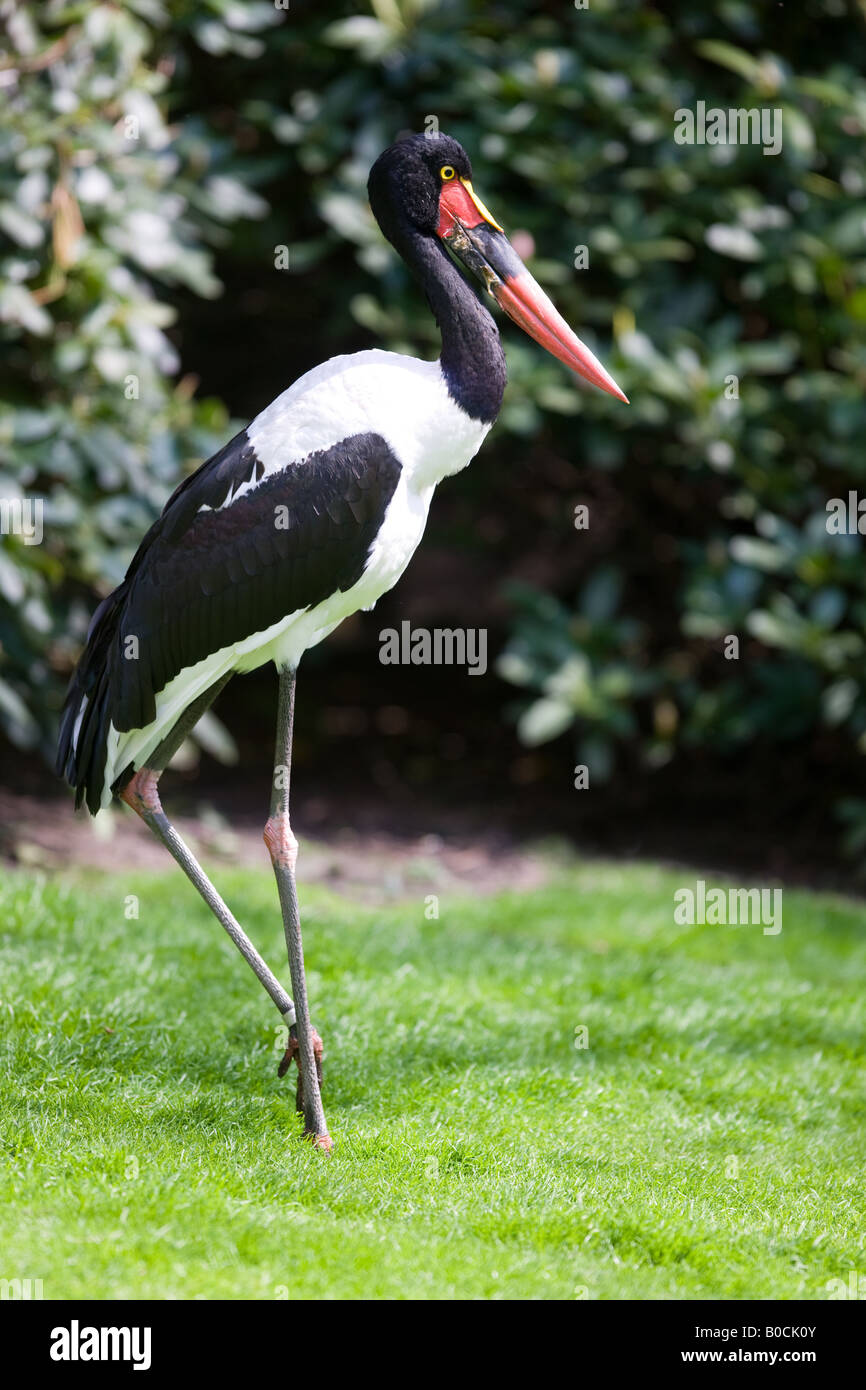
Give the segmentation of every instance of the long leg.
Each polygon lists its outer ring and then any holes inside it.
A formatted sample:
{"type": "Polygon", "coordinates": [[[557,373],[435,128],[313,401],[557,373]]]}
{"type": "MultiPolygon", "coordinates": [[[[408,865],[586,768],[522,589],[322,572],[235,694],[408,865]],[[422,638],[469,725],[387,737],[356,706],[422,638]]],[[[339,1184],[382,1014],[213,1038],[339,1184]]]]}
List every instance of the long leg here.
{"type": "Polygon", "coordinates": [[[137,813],[169,851],[199,892],[261,982],[290,1030],[295,1025],[295,1008],[293,1002],[242,929],[207,876],[164,813],[157,790],[160,771],[145,767],[140,769],[118,794],[137,813]]]}
{"type": "Polygon", "coordinates": [[[332,1148],[321,1101],[319,1065],[321,1042],[311,1025],[307,997],[300,920],[295,877],[297,842],[291,830],[289,814],[290,775],[294,712],[295,670],[286,666],[279,673],[279,705],[273,783],[269,815],[264,834],[275,872],[283,918],[297,1017],[298,1064],[301,1078],[299,1099],[302,1103],[306,1133],[318,1148],[328,1152],[332,1148]]]}

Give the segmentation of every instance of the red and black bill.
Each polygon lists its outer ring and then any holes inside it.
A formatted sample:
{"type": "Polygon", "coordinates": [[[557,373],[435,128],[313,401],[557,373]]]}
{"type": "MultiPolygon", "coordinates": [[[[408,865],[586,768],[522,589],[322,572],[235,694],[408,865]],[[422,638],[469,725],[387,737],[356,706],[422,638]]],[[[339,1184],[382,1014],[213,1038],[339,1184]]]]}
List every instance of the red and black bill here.
{"type": "Polygon", "coordinates": [[[444,185],[440,194],[438,234],[449,248],[486,287],[503,310],[539,344],[584,379],[628,404],[628,399],[594,354],[571,329],[516,253],[502,229],[477,196],[468,180],[454,179],[444,185]]]}

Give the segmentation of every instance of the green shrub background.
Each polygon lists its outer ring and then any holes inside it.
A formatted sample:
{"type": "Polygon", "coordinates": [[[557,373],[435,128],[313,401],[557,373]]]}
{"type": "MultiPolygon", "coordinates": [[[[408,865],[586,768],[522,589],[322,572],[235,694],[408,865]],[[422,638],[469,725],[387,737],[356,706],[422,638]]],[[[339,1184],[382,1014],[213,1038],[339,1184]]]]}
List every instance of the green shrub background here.
{"type": "MultiPolygon", "coordinates": [[[[532,745],[573,730],[579,754],[603,778],[627,743],[649,769],[700,748],[747,750],[758,741],[807,746],[827,737],[856,756],[866,751],[866,577],[861,536],[827,534],[826,501],[863,487],[866,474],[866,80],[863,6],[834,0],[777,6],[750,0],[677,0],[664,6],[603,0],[581,10],[562,3],[425,3],[421,0],[319,5],[293,0],[287,12],[256,0],[129,0],[123,5],[47,1],[5,10],[0,77],[0,496],[45,498],[43,544],[5,535],[0,552],[0,720],[18,748],[50,750],[62,692],[96,597],[120,580],[134,546],[176,481],[231,434],[233,403],[197,393],[183,345],[185,318],[222,293],[217,267],[272,283],[285,319],[286,351],[273,362],[274,390],[323,357],[372,344],[433,355],[436,332],[423,301],[373,225],[364,194],[369,163],[391,139],[434,118],[472,152],[477,187],[498,217],[535,240],[532,269],[631,396],[630,409],[574,388],[558,363],[509,332],[510,391],[493,441],[503,472],[537,460],[549,545],[578,553],[580,571],[508,588],[511,634],[500,663],[503,717],[517,704],[521,738],[532,745]],[[775,158],[755,146],[677,145],[674,113],[696,105],[781,109],[785,143],[775,158]],[[574,531],[573,508],[590,505],[590,530],[574,531]],[[740,636],[740,660],[724,659],[726,635],[740,636]],[[290,270],[274,269],[275,247],[286,244],[290,270]],[[574,269],[577,246],[588,247],[588,269],[574,269]]],[[[243,378],[245,355],[235,297],[220,301],[228,372],[243,378]]],[[[480,516],[491,477],[460,483],[480,516]]],[[[847,805],[853,845],[866,839],[856,803],[847,805]]],[[[483,526],[455,542],[484,551],[483,526]]]]}

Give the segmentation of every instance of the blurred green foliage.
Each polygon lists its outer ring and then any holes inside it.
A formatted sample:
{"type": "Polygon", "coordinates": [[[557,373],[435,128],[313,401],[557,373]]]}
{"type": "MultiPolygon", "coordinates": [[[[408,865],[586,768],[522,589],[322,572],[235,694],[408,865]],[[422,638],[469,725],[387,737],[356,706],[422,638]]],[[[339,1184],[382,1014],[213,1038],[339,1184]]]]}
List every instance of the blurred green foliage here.
{"type": "Polygon", "coordinates": [[[861,536],[828,534],[826,501],[866,485],[866,80],[863,6],[832,0],[771,7],[756,0],[673,0],[663,8],[624,0],[593,0],[586,10],[561,3],[388,0],[279,9],[255,0],[132,0],[124,6],[47,1],[8,14],[3,78],[0,307],[6,389],[0,425],[0,492],[45,496],[45,543],[36,547],[7,537],[0,563],[3,719],[16,741],[33,744],[48,728],[92,595],[118,580],[131,548],[176,477],[230,432],[225,410],[178,383],[169,329],[176,286],[199,297],[219,294],[213,259],[262,268],[285,241],[312,362],[363,341],[414,352],[435,350],[435,328],[409,277],[376,231],[365,201],[369,163],[400,132],[437,123],[471,151],[477,187],[498,217],[535,239],[533,270],[631,396],[630,409],[574,387],[559,365],[509,332],[510,385],[495,445],[511,460],[539,447],[587,473],[607,474],[625,500],[625,530],[613,528],[603,563],[591,537],[604,520],[591,505],[588,531],[573,531],[576,471],[544,523],[588,556],[581,592],[515,592],[515,627],[499,671],[527,692],[519,729],[533,743],[574,728],[599,776],[612,767],[620,741],[637,743],[650,767],[699,744],[734,750],[759,740],[807,739],[828,728],[866,752],[866,573],[861,536]],[[781,110],[784,147],[773,157],[756,145],[676,143],[676,112],[697,105],[781,110]],[[338,263],[340,292],[323,303],[309,287],[318,265],[338,263]],[[739,636],[739,660],[725,659],[725,638],[739,636]],[[129,375],[141,383],[137,402],[124,398],[129,375]],[[128,115],[140,119],[138,139],[124,135],[128,115]]]}
{"type": "Polygon", "coordinates": [[[4,102],[0,122],[0,342],[3,354],[3,399],[0,408],[0,497],[43,500],[43,543],[5,534],[0,555],[0,717],[10,738],[21,746],[48,745],[62,689],[86,630],[94,596],[121,581],[130,554],[184,468],[212,452],[227,434],[227,413],[219,402],[193,402],[189,382],[173,383],[180,361],[165,331],[175,318],[163,288],[183,284],[199,295],[218,295],[211,246],[238,215],[261,215],[264,203],[221,170],[221,146],[169,125],[171,60],[154,46],[166,23],[160,6],[143,1],[122,7],[105,4],[31,4],[4,7],[6,42],[0,66],[4,102]]]}

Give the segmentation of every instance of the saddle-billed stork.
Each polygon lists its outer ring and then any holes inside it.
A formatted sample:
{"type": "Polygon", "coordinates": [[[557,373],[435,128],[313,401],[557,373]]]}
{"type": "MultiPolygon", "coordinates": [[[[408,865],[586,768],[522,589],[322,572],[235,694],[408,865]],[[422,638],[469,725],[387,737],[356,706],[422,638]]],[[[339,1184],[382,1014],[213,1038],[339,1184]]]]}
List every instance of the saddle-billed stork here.
{"type": "Polygon", "coordinates": [[[400,577],[421,540],[435,485],[471,461],[498,415],[506,382],[505,360],[495,322],[454,263],[459,261],[527,333],[584,379],[626,401],[617,384],[558,314],[473,189],[470,162],[461,144],[443,134],[409,136],[385,150],[372,167],[367,190],[378,225],[422,285],[441,332],[441,356],[428,362],[375,349],[333,358],[304,375],[177,488],[144,538],[121,585],[100,604],[91,622],[86,647],[70,685],[61,721],[57,766],[92,814],[118,796],[140,816],[173,855],[251,966],[290,1029],[280,1076],[296,1057],[299,1072],[297,1098],[307,1136],[323,1151],[332,1149],[320,1095],[322,1043],[310,1024],[295,877],[297,849],[289,818],[289,786],[296,672],[301,656],[350,614],[371,607],[400,577]],[[263,833],[275,871],[287,943],[294,1002],[275,978],[163,811],[158,792],[159,775],[230,676],[273,660],[279,673],[279,705],[270,813],[263,833]]]}

